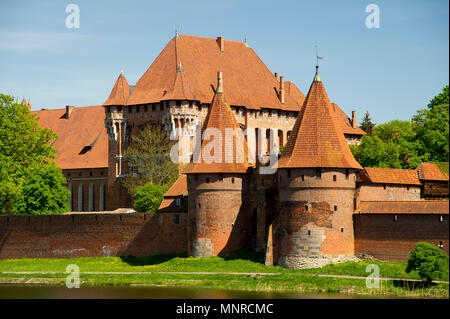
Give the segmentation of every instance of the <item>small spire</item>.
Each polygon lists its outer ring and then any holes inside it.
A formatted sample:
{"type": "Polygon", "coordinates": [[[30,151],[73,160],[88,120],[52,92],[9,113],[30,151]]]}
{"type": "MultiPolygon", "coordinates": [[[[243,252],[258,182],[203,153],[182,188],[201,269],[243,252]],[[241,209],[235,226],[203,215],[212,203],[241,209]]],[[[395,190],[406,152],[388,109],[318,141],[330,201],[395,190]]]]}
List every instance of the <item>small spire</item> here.
{"type": "Polygon", "coordinates": [[[177,72],[183,72],[182,64],[180,60],[179,65],[177,68],[177,72]]]}
{"type": "Polygon", "coordinates": [[[246,36],[244,42],[245,42],[245,46],[248,47],[248,44],[246,36]]]}
{"type": "Polygon", "coordinates": [[[178,33],[178,28],[176,28],[175,39],[180,39],[179,32],[178,33]]]}
{"type": "Polygon", "coordinates": [[[314,78],[314,82],[321,82],[321,80],[319,74],[319,67],[320,66],[316,65],[316,73],[314,78]]]}
{"type": "Polygon", "coordinates": [[[124,77],[125,75],[124,76],[124,71],[122,68],[120,72],[120,77],[124,77]]]}
{"type": "Polygon", "coordinates": [[[218,82],[216,90],[216,93],[223,93],[223,82],[222,73],[220,70],[218,73],[218,82]]]}

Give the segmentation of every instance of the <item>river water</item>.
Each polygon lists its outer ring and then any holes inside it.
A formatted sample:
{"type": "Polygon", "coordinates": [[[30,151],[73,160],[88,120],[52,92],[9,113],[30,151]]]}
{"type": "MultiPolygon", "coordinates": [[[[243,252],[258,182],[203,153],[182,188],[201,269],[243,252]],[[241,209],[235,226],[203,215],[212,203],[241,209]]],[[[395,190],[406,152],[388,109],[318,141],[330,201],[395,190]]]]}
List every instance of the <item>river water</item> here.
{"type": "Polygon", "coordinates": [[[335,299],[390,298],[385,295],[373,296],[350,294],[342,294],[316,293],[312,294],[285,292],[262,292],[227,290],[203,288],[167,287],[143,286],[101,287],[83,287],[70,289],[64,286],[18,285],[0,285],[0,299],[33,299],[37,298],[42,299],[144,299],[280,299],[335,299]]]}

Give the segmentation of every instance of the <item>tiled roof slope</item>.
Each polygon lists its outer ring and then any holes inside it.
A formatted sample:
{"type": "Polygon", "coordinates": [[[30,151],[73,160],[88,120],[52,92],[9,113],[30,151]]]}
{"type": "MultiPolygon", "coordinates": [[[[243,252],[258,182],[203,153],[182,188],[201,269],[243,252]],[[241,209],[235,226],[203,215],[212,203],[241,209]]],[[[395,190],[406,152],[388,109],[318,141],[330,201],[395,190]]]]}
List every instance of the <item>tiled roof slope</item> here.
{"type": "Polygon", "coordinates": [[[357,127],[353,128],[351,124],[351,120],[339,106],[335,103],[330,103],[333,107],[333,111],[335,111],[337,119],[344,134],[362,135],[366,135],[366,131],[365,133],[361,128],[357,127]]]}
{"type": "Polygon", "coordinates": [[[248,156],[248,147],[245,139],[243,135],[230,139],[226,137],[226,129],[237,130],[239,126],[233,113],[230,107],[225,100],[225,96],[221,88],[221,76],[219,71],[219,82],[217,89],[210,107],[202,129],[202,134],[207,129],[214,129],[220,131],[222,138],[222,154],[219,163],[213,161],[212,163],[205,162],[204,156],[211,155],[213,158],[215,154],[209,152],[207,147],[215,137],[211,137],[211,140],[202,140],[201,149],[201,159],[198,160],[198,163],[192,162],[186,165],[183,174],[194,173],[246,173],[248,166],[247,160],[248,156]],[[227,154],[231,155],[234,157],[227,162],[227,154]],[[237,159],[244,159],[240,164],[237,159]]]}
{"type": "Polygon", "coordinates": [[[317,73],[311,86],[302,108],[294,125],[291,135],[279,161],[278,167],[283,168],[329,167],[330,168],[346,168],[363,169],[354,158],[345,139],[324,87],[317,73]]]}
{"type": "Polygon", "coordinates": [[[353,213],[358,214],[449,214],[449,202],[445,200],[420,200],[416,201],[362,201],[358,209],[353,213]]]}
{"type": "Polygon", "coordinates": [[[167,197],[175,197],[183,195],[188,192],[187,191],[187,176],[185,175],[180,175],[178,179],[175,182],[168,190],[165,194],[164,196],[167,197]]]}
{"type": "Polygon", "coordinates": [[[433,163],[421,163],[417,168],[418,175],[420,180],[437,181],[448,181],[449,179],[439,168],[437,164],[433,163]]]}
{"type": "Polygon", "coordinates": [[[415,185],[421,185],[416,170],[400,169],[383,168],[365,167],[363,172],[361,172],[359,179],[363,182],[390,184],[415,185]]]}
{"type": "MultiPolygon", "coordinates": [[[[184,77],[189,79],[191,89],[194,99],[204,103],[210,103],[213,97],[216,81],[217,71],[222,70],[225,80],[224,89],[227,94],[227,100],[230,105],[244,106],[248,108],[274,108],[292,111],[299,111],[301,105],[301,92],[296,92],[294,87],[291,91],[294,96],[300,96],[295,98],[291,97],[291,94],[285,94],[285,104],[283,105],[278,98],[279,82],[254,51],[243,42],[224,40],[224,49],[222,53],[216,39],[184,35],[173,37],[137,83],[127,102],[127,105],[153,103],[168,99],[166,95],[170,96],[176,81],[178,66],[182,63],[184,77]]],[[[188,97],[179,96],[179,98],[187,99],[188,97]]]]}
{"type": "Polygon", "coordinates": [[[164,196],[164,198],[158,209],[159,210],[163,210],[169,208],[173,203],[176,197],[181,196],[186,196],[187,194],[187,179],[186,175],[180,175],[180,176],[175,182],[168,190],[164,196]]]}
{"type": "Polygon", "coordinates": [[[57,153],[56,162],[61,169],[94,168],[103,168],[108,166],[108,138],[104,124],[105,113],[103,107],[101,106],[94,106],[78,107],[74,108],[69,118],[65,117],[66,109],[55,109],[36,111],[31,112],[39,118],[38,121],[42,127],[46,127],[57,133],[58,137],[56,144],[57,153]]]}
{"type": "Polygon", "coordinates": [[[130,92],[130,88],[128,83],[122,71],[121,73],[117,79],[113,88],[110,94],[110,95],[103,105],[103,106],[116,105],[125,105],[125,104],[130,92]]]}

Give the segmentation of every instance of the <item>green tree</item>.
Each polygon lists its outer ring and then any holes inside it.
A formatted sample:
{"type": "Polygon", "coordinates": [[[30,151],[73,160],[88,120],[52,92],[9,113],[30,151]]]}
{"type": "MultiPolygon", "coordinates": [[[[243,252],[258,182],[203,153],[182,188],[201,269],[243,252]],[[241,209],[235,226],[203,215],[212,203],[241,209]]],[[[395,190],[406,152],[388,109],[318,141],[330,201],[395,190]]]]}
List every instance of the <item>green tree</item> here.
{"type": "Polygon", "coordinates": [[[406,273],[413,271],[417,271],[421,278],[430,284],[433,280],[438,280],[444,278],[446,273],[448,273],[449,269],[449,257],[441,251],[441,249],[431,244],[424,242],[420,242],[416,244],[416,247],[410,253],[410,255],[406,269],[405,268],[406,273]]]}
{"type": "Polygon", "coordinates": [[[148,183],[155,184],[164,184],[171,185],[178,177],[178,165],[170,160],[170,151],[173,144],[166,132],[163,128],[148,125],[137,134],[133,135],[131,145],[124,151],[124,157],[127,162],[130,172],[124,180],[124,185],[130,194],[134,194],[136,187],[144,185],[148,183]]]}
{"type": "Polygon", "coordinates": [[[366,111],[366,112],[363,119],[360,124],[359,127],[363,130],[370,136],[372,135],[374,129],[376,124],[371,121],[370,115],[368,111],[366,111]]]}
{"type": "Polygon", "coordinates": [[[420,147],[419,151],[422,156],[430,161],[437,162],[448,162],[449,158],[449,87],[448,85],[443,88],[442,93],[436,96],[431,100],[426,109],[420,109],[414,117],[415,127],[415,131],[417,135],[417,140],[420,147]]]}
{"type": "Polygon", "coordinates": [[[136,187],[134,195],[134,210],[141,212],[156,212],[161,203],[163,199],[164,195],[168,189],[168,185],[161,185],[148,183],[142,186],[136,187]]]}
{"type": "Polygon", "coordinates": [[[68,191],[63,190],[62,184],[66,182],[61,170],[57,169],[54,162],[56,152],[54,144],[58,136],[50,130],[39,126],[36,116],[32,114],[25,105],[14,103],[13,97],[6,95],[0,94],[0,214],[11,214],[26,213],[30,214],[53,213],[59,213],[68,210],[67,200],[69,196],[68,191]],[[55,211],[50,211],[48,207],[53,207],[55,211]],[[48,197],[48,192],[54,193],[48,197]],[[46,204],[45,200],[50,200],[46,204]]]}
{"type": "Polygon", "coordinates": [[[351,147],[353,154],[362,166],[369,167],[404,168],[408,168],[412,169],[417,167],[425,158],[418,155],[420,146],[416,139],[412,124],[408,121],[393,120],[393,121],[379,125],[372,131],[372,136],[368,135],[364,136],[361,141],[361,145],[351,147]]]}

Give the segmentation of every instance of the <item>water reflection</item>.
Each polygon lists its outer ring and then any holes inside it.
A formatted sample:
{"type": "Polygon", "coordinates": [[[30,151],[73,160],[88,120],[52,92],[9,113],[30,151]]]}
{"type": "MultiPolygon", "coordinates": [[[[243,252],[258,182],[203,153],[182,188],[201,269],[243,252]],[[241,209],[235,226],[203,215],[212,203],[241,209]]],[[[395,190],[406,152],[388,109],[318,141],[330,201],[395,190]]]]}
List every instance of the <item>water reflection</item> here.
{"type": "Polygon", "coordinates": [[[383,298],[383,296],[370,296],[339,294],[316,293],[314,294],[294,293],[280,292],[264,292],[242,291],[201,288],[165,287],[143,287],[135,286],[131,287],[127,286],[121,287],[84,287],[68,289],[64,286],[38,286],[0,285],[0,299],[33,299],[37,298],[44,299],[276,299],[280,298],[287,299],[337,299],[383,298]]]}

